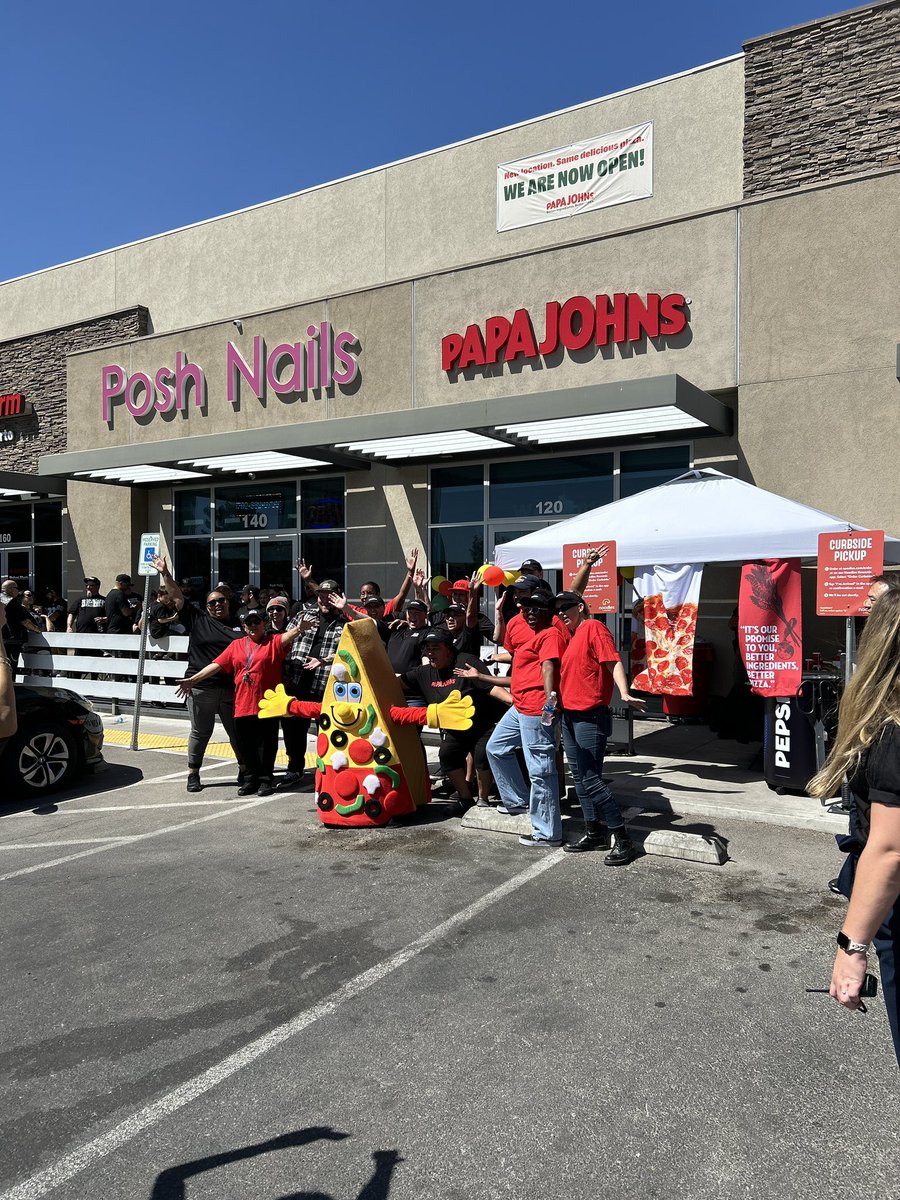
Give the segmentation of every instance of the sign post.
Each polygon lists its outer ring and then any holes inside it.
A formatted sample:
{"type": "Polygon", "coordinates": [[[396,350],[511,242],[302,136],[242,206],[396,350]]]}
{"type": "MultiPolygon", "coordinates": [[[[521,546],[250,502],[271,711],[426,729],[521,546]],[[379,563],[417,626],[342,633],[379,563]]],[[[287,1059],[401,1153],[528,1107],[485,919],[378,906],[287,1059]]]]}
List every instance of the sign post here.
{"type": "Polygon", "coordinates": [[[136,685],[131,746],[132,751],[138,750],[138,739],[140,716],[140,710],[149,622],[148,611],[150,577],[157,573],[153,563],[154,559],[160,554],[161,538],[158,533],[146,533],[141,535],[138,575],[144,577],[145,585],[141,626],[141,634],[136,685]]]}

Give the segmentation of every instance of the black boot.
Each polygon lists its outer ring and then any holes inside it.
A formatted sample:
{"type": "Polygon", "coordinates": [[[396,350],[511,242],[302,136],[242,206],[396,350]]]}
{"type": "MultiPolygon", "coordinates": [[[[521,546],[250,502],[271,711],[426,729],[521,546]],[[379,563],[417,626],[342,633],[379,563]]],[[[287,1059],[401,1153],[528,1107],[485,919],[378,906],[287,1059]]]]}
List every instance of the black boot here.
{"type": "Polygon", "coordinates": [[[627,864],[637,857],[638,851],[631,839],[626,829],[623,827],[612,832],[613,849],[604,859],[605,865],[616,866],[627,864]]]}
{"type": "Polygon", "coordinates": [[[577,853],[594,850],[604,850],[610,848],[610,837],[608,831],[600,820],[584,820],[584,834],[577,842],[567,844],[562,848],[569,853],[577,853]]]}

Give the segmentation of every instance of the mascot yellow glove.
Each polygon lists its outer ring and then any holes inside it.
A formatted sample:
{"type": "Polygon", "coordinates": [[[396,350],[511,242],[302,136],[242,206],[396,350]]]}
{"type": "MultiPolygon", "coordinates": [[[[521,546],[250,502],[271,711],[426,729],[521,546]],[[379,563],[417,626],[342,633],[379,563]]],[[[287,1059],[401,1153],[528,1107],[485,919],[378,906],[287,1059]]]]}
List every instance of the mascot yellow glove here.
{"type": "Polygon", "coordinates": [[[427,706],[427,717],[428,725],[435,728],[454,730],[465,730],[471,728],[474,712],[474,705],[470,696],[462,696],[458,689],[453,689],[446,698],[438,704],[431,704],[427,706]]]}
{"type": "Polygon", "coordinates": [[[287,694],[282,684],[278,684],[274,690],[267,690],[259,702],[259,718],[278,718],[288,715],[289,707],[293,697],[287,694]]]}

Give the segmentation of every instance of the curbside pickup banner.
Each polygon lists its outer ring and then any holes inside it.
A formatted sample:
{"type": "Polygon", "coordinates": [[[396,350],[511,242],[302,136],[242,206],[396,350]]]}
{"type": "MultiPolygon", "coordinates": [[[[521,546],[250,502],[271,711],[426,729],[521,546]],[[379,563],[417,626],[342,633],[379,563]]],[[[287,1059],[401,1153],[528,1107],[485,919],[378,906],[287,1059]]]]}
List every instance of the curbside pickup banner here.
{"type": "Polygon", "coordinates": [[[652,196],[652,121],[533,156],[499,165],[497,169],[497,231],[501,232],[652,196]]]}

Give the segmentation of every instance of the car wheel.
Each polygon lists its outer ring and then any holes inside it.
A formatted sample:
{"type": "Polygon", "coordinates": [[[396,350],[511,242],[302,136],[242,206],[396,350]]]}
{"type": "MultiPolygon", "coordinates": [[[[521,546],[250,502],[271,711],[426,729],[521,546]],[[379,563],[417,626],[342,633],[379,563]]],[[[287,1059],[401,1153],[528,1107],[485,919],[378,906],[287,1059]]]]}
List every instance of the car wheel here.
{"type": "Polygon", "coordinates": [[[68,782],[74,774],[78,760],[75,738],[65,725],[52,722],[40,722],[19,731],[6,746],[3,756],[3,772],[10,787],[20,794],[37,795],[59,788],[68,782]]]}

